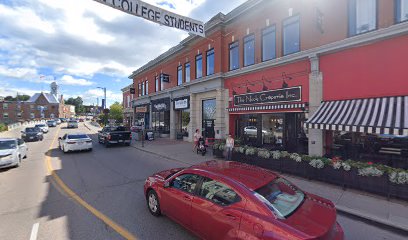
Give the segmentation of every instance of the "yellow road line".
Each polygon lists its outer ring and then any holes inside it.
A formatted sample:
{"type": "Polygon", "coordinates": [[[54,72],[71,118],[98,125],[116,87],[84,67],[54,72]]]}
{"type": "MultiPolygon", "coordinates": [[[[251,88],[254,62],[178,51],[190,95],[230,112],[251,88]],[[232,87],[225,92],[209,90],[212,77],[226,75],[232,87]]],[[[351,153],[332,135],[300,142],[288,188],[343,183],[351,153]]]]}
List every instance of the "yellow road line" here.
{"type": "MultiPolygon", "coordinates": [[[[60,188],[70,197],[93,214],[94,215],[126,239],[131,240],[136,240],[137,238],[125,229],[116,223],[111,219],[102,213],[86,202],[65,184],[57,174],[52,167],[50,154],[45,156],[45,163],[47,167],[48,174],[52,176],[60,188]]],[[[57,131],[49,148],[49,152],[50,152],[60,131],[60,127],[57,131]]]]}

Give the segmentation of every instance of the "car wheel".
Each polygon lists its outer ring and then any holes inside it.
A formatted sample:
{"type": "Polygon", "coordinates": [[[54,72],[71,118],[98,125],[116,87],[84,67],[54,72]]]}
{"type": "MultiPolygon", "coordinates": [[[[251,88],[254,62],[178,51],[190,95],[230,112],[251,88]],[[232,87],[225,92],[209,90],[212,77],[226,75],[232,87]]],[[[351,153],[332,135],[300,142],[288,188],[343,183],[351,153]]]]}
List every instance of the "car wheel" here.
{"type": "Polygon", "coordinates": [[[150,190],[147,195],[147,202],[148,208],[151,214],[155,216],[160,216],[161,214],[160,205],[158,197],[155,191],[154,190],[150,190]]]}
{"type": "Polygon", "coordinates": [[[18,157],[18,161],[16,165],[15,166],[16,168],[20,166],[21,164],[21,157],[20,154],[18,157]]]}
{"type": "Polygon", "coordinates": [[[67,152],[62,144],[62,149],[63,153],[67,153],[67,152]]]}

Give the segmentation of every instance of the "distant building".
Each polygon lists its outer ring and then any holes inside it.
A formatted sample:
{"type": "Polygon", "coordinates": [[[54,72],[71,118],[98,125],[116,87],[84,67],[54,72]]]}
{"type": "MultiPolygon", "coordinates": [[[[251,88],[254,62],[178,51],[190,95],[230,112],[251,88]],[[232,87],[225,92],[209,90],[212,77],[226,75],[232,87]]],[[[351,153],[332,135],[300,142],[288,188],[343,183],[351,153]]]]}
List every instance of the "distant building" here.
{"type": "Polygon", "coordinates": [[[123,124],[126,126],[132,126],[134,123],[134,110],[132,105],[133,99],[137,98],[136,97],[134,93],[132,94],[130,90],[133,88],[133,84],[131,84],[126,87],[122,89],[123,99],[122,103],[123,105],[123,113],[124,115],[123,120],[123,124]]]}

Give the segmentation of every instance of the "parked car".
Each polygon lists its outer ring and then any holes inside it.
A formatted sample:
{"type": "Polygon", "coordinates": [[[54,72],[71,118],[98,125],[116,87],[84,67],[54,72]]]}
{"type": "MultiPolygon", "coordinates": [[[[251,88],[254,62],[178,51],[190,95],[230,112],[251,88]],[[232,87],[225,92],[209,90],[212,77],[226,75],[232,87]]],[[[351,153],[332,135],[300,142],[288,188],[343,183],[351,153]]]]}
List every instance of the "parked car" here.
{"type": "Polygon", "coordinates": [[[78,128],[78,122],[75,120],[69,120],[67,123],[67,128],[78,128]]]}
{"type": "Polygon", "coordinates": [[[251,165],[235,162],[213,160],[184,169],[180,168],[162,171],[147,178],[144,187],[148,210],[155,216],[163,214],[176,221],[203,239],[328,239],[339,240],[344,238],[343,230],[336,220],[336,208],[332,202],[321,197],[305,192],[274,172],[251,165]]]}
{"type": "Polygon", "coordinates": [[[61,122],[66,122],[68,120],[65,118],[59,118],[61,122]]]}
{"type": "Polygon", "coordinates": [[[21,136],[22,139],[27,142],[30,141],[42,141],[44,137],[41,129],[36,127],[28,127],[23,131],[21,131],[22,135],[21,136]]]}
{"type": "Polygon", "coordinates": [[[130,127],[130,131],[133,132],[138,132],[143,130],[143,126],[141,125],[134,125],[130,127]]]}
{"type": "Polygon", "coordinates": [[[57,125],[56,121],[54,120],[48,120],[47,122],[47,126],[50,127],[56,127],[57,125]]]}
{"type": "Polygon", "coordinates": [[[83,118],[79,118],[79,122],[84,122],[84,119],[83,118]]]}
{"type": "Polygon", "coordinates": [[[21,163],[22,158],[26,158],[27,156],[27,150],[28,150],[27,146],[23,140],[22,139],[10,138],[2,138],[4,139],[0,139],[0,168],[4,168],[9,167],[16,166],[18,167],[21,163]]]}
{"type": "Polygon", "coordinates": [[[35,127],[40,128],[43,132],[44,133],[48,133],[49,129],[47,125],[45,124],[36,124],[35,127]]]}
{"type": "Polygon", "coordinates": [[[58,125],[62,123],[62,121],[58,118],[56,119],[55,120],[56,124],[58,125]]]}
{"type": "Polygon", "coordinates": [[[102,130],[98,132],[98,142],[103,144],[107,147],[108,147],[113,144],[124,144],[127,146],[129,146],[131,142],[131,132],[126,129],[125,127],[121,126],[107,126],[102,129],[102,130]]]}
{"type": "Polygon", "coordinates": [[[66,134],[62,137],[59,138],[59,148],[65,153],[69,152],[70,151],[80,151],[85,150],[92,151],[92,140],[88,135],[81,133],[77,133],[73,134],[66,134]]]}

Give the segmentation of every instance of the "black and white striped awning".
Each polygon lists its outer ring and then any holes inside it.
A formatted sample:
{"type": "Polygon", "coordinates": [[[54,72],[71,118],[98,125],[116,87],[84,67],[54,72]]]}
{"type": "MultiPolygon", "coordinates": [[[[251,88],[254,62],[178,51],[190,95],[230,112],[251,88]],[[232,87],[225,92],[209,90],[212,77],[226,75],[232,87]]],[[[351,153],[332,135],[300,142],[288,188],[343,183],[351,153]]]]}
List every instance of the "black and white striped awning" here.
{"type": "Polygon", "coordinates": [[[236,107],[232,108],[228,108],[228,111],[231,112],[253,111],[271,110],[290,109],[304,109],[306,108],[306,104],[304,103],[297,103],[293,104],[278,104],[268,105],[250,106],[236,107]]]}
{"type": "Polygon", "coordinates": [[[386,97],[380,98],[360,99],[322,102],[322,103],[316,112],[306,123],[308,128],[357,132],[400,135],[408,135],[408,96],[401,96],[399,97],[386,97]]]}

